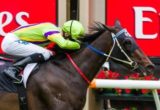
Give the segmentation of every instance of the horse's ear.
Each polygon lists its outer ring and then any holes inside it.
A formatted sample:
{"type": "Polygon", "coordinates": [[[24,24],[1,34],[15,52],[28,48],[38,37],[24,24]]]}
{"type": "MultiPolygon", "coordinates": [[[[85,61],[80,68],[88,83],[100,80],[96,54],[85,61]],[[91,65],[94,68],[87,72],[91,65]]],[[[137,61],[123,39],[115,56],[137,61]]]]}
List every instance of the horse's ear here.
{"type": "Polygon", "coordinates": [[[122,28],[120,21],[117,19],[116,18],[114,25],[114,27],[121,30],[122,28]]]}
{"type": "Polygon", "coordinates": [[[122,25],[121,24],[119,20],[117,19],[116,18],[114,25],[116,26],[114,27],[118,27],[122,25]]]}
{"type": "Polygon", "coordinates": [[[107,29],[115,34],[121,30],[122,28],[120,21],[117,19],[116,21],[115,19],[114,26],[107,26],[106,24],[106,27],[107,29]]]}

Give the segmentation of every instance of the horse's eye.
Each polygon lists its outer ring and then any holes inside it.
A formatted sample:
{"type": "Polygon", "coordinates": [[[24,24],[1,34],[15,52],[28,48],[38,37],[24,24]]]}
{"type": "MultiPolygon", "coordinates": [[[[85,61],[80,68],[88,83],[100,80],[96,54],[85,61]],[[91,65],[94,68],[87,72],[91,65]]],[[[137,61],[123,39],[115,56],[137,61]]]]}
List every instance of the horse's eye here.
{"type": "Polygon", "coordinates": [[[132,46],[132,41],[130,39],[126,39],[123,43],[124,48],[128,51],[130,51],[132,46]]]}

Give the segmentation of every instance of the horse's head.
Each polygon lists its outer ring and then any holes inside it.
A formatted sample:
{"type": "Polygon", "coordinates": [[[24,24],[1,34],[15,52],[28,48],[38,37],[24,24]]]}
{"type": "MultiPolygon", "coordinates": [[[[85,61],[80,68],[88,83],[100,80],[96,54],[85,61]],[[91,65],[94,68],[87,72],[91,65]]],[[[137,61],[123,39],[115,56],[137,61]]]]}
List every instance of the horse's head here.
{"type": "Polygon", "coordinates": [[[127,67],[131,67],[132,69],[136,69],[140,72],[147,73],[153,73],[154,67],[154,65],[150,60],[140,48],[135,41],[132,36],[128,33],[126,29],[122,28],[122,27],[119,21],[117,19],[115,22],[115,25],[110,27],[111,26],[106,26],[109,31],[115,34],[115,36],[113,36],[113,46],[110,51],[111,52],[113,57],[118,54],[118,60],[115,59],[116,61],[124,63],[128,65],[127,67]],[[115,48],[116,47],[118,48],[115,48]]]}

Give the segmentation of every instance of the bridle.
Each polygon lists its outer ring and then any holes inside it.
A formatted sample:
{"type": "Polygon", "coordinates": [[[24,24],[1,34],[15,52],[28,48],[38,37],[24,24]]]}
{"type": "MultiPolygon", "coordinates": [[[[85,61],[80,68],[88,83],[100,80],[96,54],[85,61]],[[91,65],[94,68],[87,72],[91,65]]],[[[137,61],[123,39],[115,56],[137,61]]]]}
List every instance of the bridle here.
{"type": "Polygon", "coordinates": [[[136,70],[134,69],[138,68],[138,66],[137,62],[133,61],[130,57],[124,50],[120,44],[118,40],[118,37],[125,32],[127,32],[126,29],[123,29],[120,31],[115,35],[112,35],[113,43],[113,44],[108,54],[105,53],[97,49],[90,45],[87,45],[87,47],[91,49],[93,51],[98,54],[100,54],[106,57],[106,61],[108,61],[110,58],[115,60],[116,61],[129,65],[132,69],[132,70],[136,70]],[[111,55],[113,52],[113,50],[116,44],[117,44],[118,47],[123,54],[127,59],[128,60],[123,60],[119,58],[112,56],[111,55]]]}
{"type": "Polygon", "coordinates": [[[107,58],[106,59],[107,62],[109,59],[109,58],[113,57],[111,58],[117,61],[121,62],[130,66],[134,69],[136,69],[138,67],[137,62],[133,61],[130,57],[124,50],[120,44],[118,40],[118,37],[123,33],[127,32],[127,30],[125,29],[123,29],[116,34],[117,35],[112,35],[113,43],[111,50],[110,50],[107,58]],[[116,43],[118,47],[123,54],[127,59],[128,60],[124,60],[117,58],[111,56],[111,55],[115,46],[116,43]]]}

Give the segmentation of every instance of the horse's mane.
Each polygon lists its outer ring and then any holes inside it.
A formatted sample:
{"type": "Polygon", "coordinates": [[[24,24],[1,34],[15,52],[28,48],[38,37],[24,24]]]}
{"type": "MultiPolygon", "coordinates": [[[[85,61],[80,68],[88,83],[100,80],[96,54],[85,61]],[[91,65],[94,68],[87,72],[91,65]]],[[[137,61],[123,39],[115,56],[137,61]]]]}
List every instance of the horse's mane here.
{"type": "Polygon", "coordinates": [[[89,28],[89,33],[84,35],[85,36],[80,37],[79,40],[83,42],[86,42],[91,43],[93,41],[104,32],[107,30],[107,27],[103,24],[99,22],[94,22],[89,28]]]}

